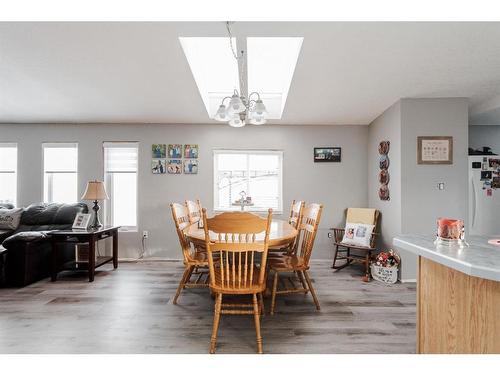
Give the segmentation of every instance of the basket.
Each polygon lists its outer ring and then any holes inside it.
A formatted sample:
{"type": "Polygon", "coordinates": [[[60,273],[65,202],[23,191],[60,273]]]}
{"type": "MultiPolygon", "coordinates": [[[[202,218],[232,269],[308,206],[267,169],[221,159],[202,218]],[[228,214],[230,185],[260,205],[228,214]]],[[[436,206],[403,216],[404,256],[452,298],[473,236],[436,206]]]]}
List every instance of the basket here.
{"type": "Polygon", "coordinates": [[[398,266],[389,267],[385,267],[379,266],[375,264],[371,264],[371,272],[373,279],[387,284],[393,284],[397,282],[398,276],[398,266]]]}

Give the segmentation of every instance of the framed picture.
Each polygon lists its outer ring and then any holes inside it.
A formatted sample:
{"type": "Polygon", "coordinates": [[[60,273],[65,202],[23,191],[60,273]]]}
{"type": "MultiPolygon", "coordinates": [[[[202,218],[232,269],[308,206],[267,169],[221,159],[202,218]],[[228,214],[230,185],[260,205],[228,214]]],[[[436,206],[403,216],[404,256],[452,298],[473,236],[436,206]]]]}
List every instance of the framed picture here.
{"type": "Polygon", "coordinates": [[[449,136],[419,136],[417,139],[417,164],[453,164],[453,137],[449,136]]]}
{"type": "Polygon", "coordinates": [[[167,173],[170,174],[182,174],[182,160],[176,160],[172,159],[167,161],[167,173]]]}
{"type": "Polygon", "coordinates": [[[166,172],[166,159],[152,159],[151,164],[151,169],[153,174],[165,174],[166,172]]]}
{"type": "Polygon", "coordinates": [[[184,145],[184,158],[195,159],[199,158],[198,157],[198,145],[196,144],[188,144],[184,145]]]}
{"type": "Polygon", "coordinates": [[[177,159],[183,158],[182,157],[182,145],[178,144],[169,144],[168,147],[168,158],[177,159]]]}
{"type": "Polygon", "coordinates": [[[77,229],[86,230],[88,227],[90,222],[91,216],[91,214],[88,214],[81,213],[77,214],[74,220],[72,227],[72,229],[77,229]]]}
{"type": "Polygon", "coordinates": [[[162,159],[166,158],[166,144],[153,144],[152,147],[152,158],[158,159],[162,159]]]}
{"type": "Polygon", "coordinates": [[[341,148],[339,147],[315,147],[314,150],[314,162],[341,162],[341,148]]]}
{"type": "Polygon", "coordinates": [[[190,160],[184,160],[184,174],[197,174],[198,172],[198,160],[192,159],[188,159],[190,160]]]}

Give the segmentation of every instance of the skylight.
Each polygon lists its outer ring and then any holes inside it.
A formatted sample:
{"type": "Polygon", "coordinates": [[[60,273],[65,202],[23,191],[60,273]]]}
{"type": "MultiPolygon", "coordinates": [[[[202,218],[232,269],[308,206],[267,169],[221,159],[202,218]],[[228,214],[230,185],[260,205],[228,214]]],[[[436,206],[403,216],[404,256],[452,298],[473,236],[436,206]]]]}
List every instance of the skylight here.
{"type": "MultiPolygon", "coordinates": [[[[246,96],[254,91],[259,93],[267,109],[270,119],[281,119],[297,61],[299,56],[303,40],[303,37],[248,37],[247,42],[247,73],[242,78],[247,81],[248,93],[241,93],[246,96]]],[[[238,64],[232,53],[228,37],[180,37],[179,39],[191,69],[195,81],[210,118],[214,117],[223,98],[232,95],[234,89],[240,90],[238,64]]],[[[236,51],[236,38],[231,38],[236,51]]]]}
{"type": "MultiPolygon", "coordinates": [[[[180,37],[179,39],[189,64],[203,101],[210,118],[214,116],[222,100],[226,96],[232,96],[234,88],[239,90],[238,68],[237,63],[232,54],[227,37],[180,37]]],[[[236,41],[233,37],[233,45],[236,46],[236,41]]]]}
{"type": "Polygon", "coordinates": [[[303,37],[247,37],[248,81],[248,86],[249,92],[256,91],[260,93],[268,111],[270,119],[280,119],[282,115],[293,76],[296,64],[298,59],[303,41],[303,37]]]}

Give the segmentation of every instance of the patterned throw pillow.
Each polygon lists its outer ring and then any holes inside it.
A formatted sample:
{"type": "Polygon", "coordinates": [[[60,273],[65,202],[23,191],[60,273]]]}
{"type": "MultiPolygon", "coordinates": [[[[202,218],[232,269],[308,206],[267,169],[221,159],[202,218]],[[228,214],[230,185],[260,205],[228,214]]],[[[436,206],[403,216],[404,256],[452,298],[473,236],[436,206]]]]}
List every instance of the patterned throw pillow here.
{"type": "Polygon", "coordinates": [[[341,243],[358,246],[369,247],[370,245],[370,240],[374,229],[374,225],[363,224],[357,223],[346,223],[344,235],[341,243]]]}
{"type": "Polygon", "coordinates": [[[16,208],[12,209],[0,209],[0,229],[7,230],[15,230],[18,228],[23,210],[22,208],[16,208]]]}

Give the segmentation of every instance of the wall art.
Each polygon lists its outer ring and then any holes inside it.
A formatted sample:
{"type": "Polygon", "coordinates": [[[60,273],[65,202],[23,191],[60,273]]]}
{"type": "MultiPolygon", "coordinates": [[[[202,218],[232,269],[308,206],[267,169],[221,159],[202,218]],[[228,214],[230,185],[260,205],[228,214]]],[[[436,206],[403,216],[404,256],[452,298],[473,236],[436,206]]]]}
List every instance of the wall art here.
{"type": "Polygon", "coordinates": [[[417,164],[453,164],[453,137],[449,136],[419,136],[417,139],[417,164]]]}
{"type": "Polygon", "coordinates": [[[314,162],[341,162],[341,148],[339,147],[315,147],[314,150],[314,162]]]}

